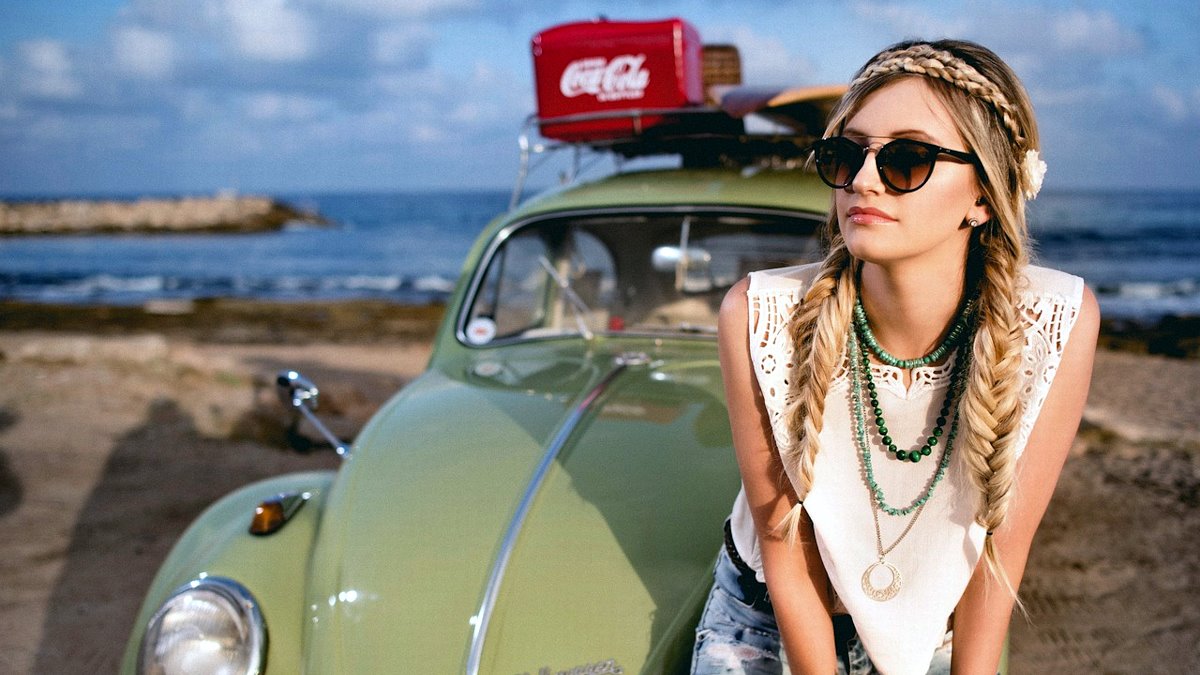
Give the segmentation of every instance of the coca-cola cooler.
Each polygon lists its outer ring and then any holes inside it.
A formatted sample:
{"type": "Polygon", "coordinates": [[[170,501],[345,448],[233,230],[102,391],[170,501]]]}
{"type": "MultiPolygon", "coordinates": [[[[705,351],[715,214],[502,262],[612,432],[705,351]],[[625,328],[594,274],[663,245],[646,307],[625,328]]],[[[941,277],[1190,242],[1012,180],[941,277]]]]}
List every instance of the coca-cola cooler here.
{"type": "Polygon", "coordinates": [[[559,25],[535,35],[532,42],[539,125],[543,136],[571,142],[583,142],[627,137],[675,121],[671,115],[618,115],[623,111],[674,109],[703,104],[702,47],[698,33],[689,23],[677,18],[658,21],[634,22],[600,20],[559,25]]]}

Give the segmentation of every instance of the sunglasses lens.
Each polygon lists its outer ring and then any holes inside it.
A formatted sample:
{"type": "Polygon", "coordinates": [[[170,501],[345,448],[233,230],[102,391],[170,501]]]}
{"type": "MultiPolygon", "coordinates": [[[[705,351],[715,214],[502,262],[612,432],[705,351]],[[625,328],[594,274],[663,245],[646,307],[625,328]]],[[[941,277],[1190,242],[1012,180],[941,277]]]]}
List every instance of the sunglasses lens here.
{"type": "Polygon", "coordinates": [[[848,186],[853,180],[864,161],[863,147],[844,137],[832,137],[819,141],[814,150],[816,167],[819,175],[825,183],[831,187],[839,189],[848,186]]]}
{"type": "Polygon", "coordinates": [[[930,175],[937,156],[936,149],[925,144],[912,141],[897,140],[884,145],[877,153],[877,164],[881,171],[881,176],[890,187],[901,192],[913,191],[924,185],[930,175]]]}

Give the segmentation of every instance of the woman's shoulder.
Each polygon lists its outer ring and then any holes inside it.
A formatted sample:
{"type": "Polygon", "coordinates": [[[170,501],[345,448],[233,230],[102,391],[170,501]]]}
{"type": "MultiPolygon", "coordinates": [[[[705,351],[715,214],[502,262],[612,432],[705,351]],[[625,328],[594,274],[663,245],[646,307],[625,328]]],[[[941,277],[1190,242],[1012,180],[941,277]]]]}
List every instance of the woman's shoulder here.
{"type": "Polygon", "coordinates": [[[749,273],[748,293],[752,294],[783,291],[792,292],[802,292],[816,276],[820,268],[820,262],[804,264],[756,271],[749,273]]]}
{"type": "Polygon", "coordinates": [[[1080,277],[1055,269],[1028,264],[1023,270],[1019,290],[1025,305],[1040,304],[1048,300],[1060,304],[1065,304],[1074,310],[1078,309],[1082,300],[1085,282],[1080,277]]]}

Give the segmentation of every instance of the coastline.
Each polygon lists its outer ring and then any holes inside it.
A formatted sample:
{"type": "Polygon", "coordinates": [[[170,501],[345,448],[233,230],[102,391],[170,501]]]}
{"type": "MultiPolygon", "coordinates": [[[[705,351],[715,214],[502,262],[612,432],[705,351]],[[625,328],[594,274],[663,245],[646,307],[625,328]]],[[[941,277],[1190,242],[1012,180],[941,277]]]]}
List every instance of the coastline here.
{"type": "MultiPolygon", "coordinates": [[[[400,339],[430,339],[434,334],[445,310],[441,304],[407,304],[375,299],[319,300],[292,301],[225,298],[189,300],[161,300],[138,305],[53,304],[0,299],[0,331],[25,330],[121,335],[137,332],[153,332],[205,342],[260,343],[299,343],[316,341],[377,343],[400,339]]],[[[1102,319],[1098,346],[1106,350],[1187,359],[1200,359],[1200,316],[1167,316],[1155,321],[1102,319]]]]}
{"type": "Polygon", "coordinates": [[[281,201],[268,197],[219,194],[211,197],[205,196],[162,198],[142,198],[127,201],[115,200],[59,199],[39,201],[14,201],[0,200],[0,236],[116,234],[225,233],[277,231],[290,222],[325,224],[326,220],[316,213],[297,209],[281,201]]]}
{"type": "MultiPolygon", "coordinates": [[[[273,391],[273,375],[283,368],[297,368],[321,387],[322,418],[340,438],[353,438],[377,408],[424,369],[443,308],[437,305],[409,306],[377,301],[301,302],[207,300],[133,307],[61,306],[0,302],[0,498],[0,586],[10,591],[0,610],[0,673],[114,672],[150,578],[185,527],[214,500],[248,482],[290,471],[335,470],[339,462],[311,428],[300,427],[311,448],[291,450],[284,430],[288,420],[273,391]]],[[[1107,335],[1127,351],[1099,350],[1084,420],[1033,548],[1021,590],[1031,621],[1015,616],[1011,627],[1012,672],[1162,672],[1163,663],[1200,663],[1200,540],[1179,534],[1200,529],[1200,361],[1139,353],[1161,343],[1149,333],[1118,326],[1107,335]]],[[[1165,333],[1192,325],[1168,323],[1165,333]]]]}

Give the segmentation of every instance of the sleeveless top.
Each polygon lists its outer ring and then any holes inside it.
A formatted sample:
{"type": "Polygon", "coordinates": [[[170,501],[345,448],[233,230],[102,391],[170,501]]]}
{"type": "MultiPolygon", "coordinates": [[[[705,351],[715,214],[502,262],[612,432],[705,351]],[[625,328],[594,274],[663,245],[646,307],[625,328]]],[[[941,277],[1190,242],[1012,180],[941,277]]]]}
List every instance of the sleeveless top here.
{"type": "MultiPolygon", "coordinates": [[[[945,637],[947,621],[965,589],[982,552],[986,530],[974,521],[979,494],[971,484],[961,447],[954,447],[944,479],[938,484],[910,531],[886,558],[902,575],[902,587],[894,598],[882,602],[868,597],[862,587],[862,575],[879,558],[872,512],[875,507],[862,472],[854,430],[848,361],[843,353],[843,364],[835,369],[827,395],[820,451],[815,461],[813,483],[803,505],[813,523],[818,548],[834,592],[836,613],[850,613],[869,657],[882,673],[923,675],[945,637]]],[[[1025,268],[1017,301],[1025,332],[1021,377],[1021,415],[1016,443],[1017,454],[1023,451],[1056,372],[1082,300],[1083,280],[1065,273],[1033,266],[1025,268]]],[[[750,355],[769,418],[776,447],[793,447],[796,435],[788,428],[792,345],[786,324],[820,266],[812,264],[751,273],[748,292],[750,355]]],[[[913,368],[907,390],[901,369],[872,363],[871,371],[892,437],[902,449],[916,446],[931,430],[953,373],[957,351],[940,365],[913,368]]],[[[868,412],[868,434],[871,441],[875,478],[890,506],[904,508],[921,494],[937,467],[940,448],[920,463],[901,462],[878,451],[881,446],[868,412]]],[[[744,491],[738,494],[731,516],[732,535],[738,552],[764,582],[758,541],[744,491]]],[[[880,534],[885,549],[899,538],[912,517],[878,513],[880,534]]],[[[879,586],[887,585],[887,572],[882,571],[879,586]]]]}

